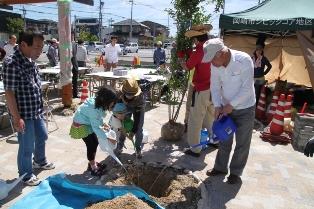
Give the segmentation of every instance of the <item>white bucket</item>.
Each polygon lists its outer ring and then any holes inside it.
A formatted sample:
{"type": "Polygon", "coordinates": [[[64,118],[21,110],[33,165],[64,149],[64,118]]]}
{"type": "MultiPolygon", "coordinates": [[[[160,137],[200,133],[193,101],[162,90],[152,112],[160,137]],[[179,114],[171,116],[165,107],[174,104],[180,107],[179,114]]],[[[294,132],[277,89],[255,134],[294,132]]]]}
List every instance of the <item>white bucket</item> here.
{"type": "Polygon", "coordinates": [[[148,131],[144,130],[143,131],[143,138],[142,143],[145,143],[143,144],[148,143],[149,135],[148,131]]]}

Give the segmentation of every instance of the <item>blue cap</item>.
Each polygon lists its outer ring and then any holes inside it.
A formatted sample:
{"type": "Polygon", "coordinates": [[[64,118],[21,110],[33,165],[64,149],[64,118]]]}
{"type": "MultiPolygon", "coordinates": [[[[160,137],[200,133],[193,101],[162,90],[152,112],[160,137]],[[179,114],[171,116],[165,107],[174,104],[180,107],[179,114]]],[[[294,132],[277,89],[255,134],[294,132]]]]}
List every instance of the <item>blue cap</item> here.
{"type": "Polygon", "coordinates": [[[127,108],[125,104],[123,103],[116,103],[113,109],[113,113],[126,113],[127,112],[127,108]]]}

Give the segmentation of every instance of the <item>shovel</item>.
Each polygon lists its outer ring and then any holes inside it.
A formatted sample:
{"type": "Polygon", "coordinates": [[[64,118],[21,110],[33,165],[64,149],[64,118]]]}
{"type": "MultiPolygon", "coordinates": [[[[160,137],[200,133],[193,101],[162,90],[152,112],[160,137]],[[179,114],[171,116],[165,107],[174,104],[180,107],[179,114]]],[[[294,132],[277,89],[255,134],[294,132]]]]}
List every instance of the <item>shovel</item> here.
{"type": "MultiPolygon", "coordinates": [[[[114,153],[113,149],[114,150],[116,148],[117,144],[113,145],[108,139],[99,139],[99,146],[102,151],[106,152],[119,164],[126,170],[122,163],[114,153]]],[[[107,137],[112,139],[115,140],[116,140],[116,133],[112,130],[110,130],[107,135],[107,137]]]]}

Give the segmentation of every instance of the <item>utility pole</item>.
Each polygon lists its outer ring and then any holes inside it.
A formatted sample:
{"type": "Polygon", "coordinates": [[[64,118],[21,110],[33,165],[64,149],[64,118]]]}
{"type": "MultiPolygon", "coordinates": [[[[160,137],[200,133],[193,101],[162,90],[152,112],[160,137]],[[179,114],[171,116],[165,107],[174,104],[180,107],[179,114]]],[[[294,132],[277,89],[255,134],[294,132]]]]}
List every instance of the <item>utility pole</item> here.
{"type": "Polygon", "coordinates": [[[22,9],[23,13],[24,25],[24,30],[26,30],[26,11],[24,5],[23,7],[23,11],[22,9]]]}
{"type": "Polygon", "coordinates": [[[99,6],[100,4],[99,9],[99,41],[102,42],[102,36],[101,38],[102,34],[102,18],[103,20],[102,13],[102,9],[104,5],[104,1],[103,3],[101,0],[99,0],[99,6]]]}
{"type": "Polygon", "coordinates": [[[134,0],[129,0],[129,1],[131,4],[131,16],[130,31],[130,43],[132,39],[133,27],[133,8],[134,0]]]}
{"type": "Polygon", "coordinates": [[[169,17],[170,16],[168,12],[168,37],[170,34],[170,30],[169,17]]]}
{"type": "Polygon", "coordinates": [[[77,40],[76,35],[77,37],[76,23],[76,18],[77,20],[76,15],[74,15],[74,25],[73,23],[74,27],[74,31],[73,29],[74,35],[74,40],[77,40]]]}
{"type": "Polygon", "coordinates": [[[112,24],[114,21],[111,17],[108,21],[109,23],[108,27],[109,33],[109,38],[111,36],[111,32],[112,24]]]}

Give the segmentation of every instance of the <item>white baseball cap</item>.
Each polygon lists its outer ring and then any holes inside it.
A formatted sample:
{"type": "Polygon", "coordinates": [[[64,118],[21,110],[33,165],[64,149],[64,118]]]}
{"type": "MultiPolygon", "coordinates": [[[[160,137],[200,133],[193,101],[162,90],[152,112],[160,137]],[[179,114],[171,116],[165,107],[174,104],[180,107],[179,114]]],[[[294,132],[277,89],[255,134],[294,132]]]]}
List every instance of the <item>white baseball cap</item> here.
{"type": "Polygon", "coordinates": [[[206,41],[203,45],[204,55],[202,61],[202,63],[206,63],[211,62],[218,51],[222,50],[225,46],[223,42],[220,38],[216,38],[206,41]]]}

